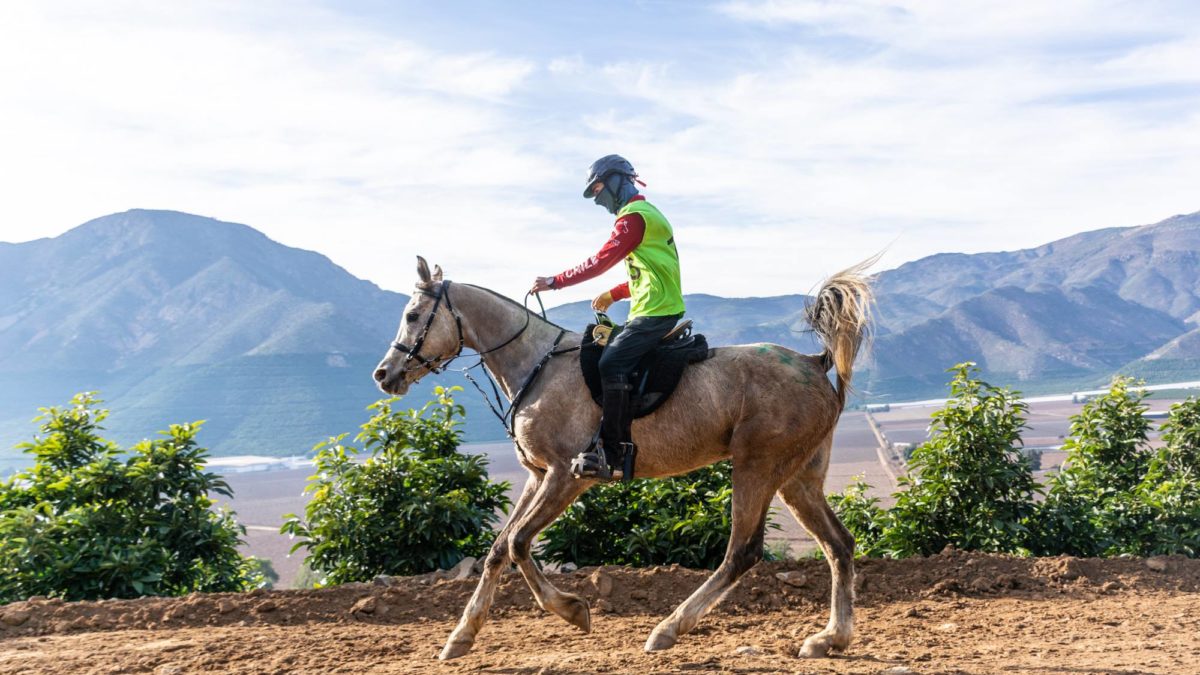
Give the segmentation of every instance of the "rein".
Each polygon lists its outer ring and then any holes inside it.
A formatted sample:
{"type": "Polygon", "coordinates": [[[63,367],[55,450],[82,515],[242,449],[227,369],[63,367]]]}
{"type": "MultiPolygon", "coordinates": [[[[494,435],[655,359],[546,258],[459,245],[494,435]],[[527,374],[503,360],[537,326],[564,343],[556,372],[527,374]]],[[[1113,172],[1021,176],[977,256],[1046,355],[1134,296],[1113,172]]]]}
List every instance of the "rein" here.
{"type": "MultiPolygon", "coordinates": [[[[436,294],[423,290],[418,292],[435,298],[434,305],[422,329],[411,347],[397,341],[392,342],[392,348],[406,354],[404,369],[409,370],[409,361],[416,360],[432,374],[438,374],[445,371],[450,363],[461,355],[465,347],[465,341],[461,317],[453,307],[448,291],[451,282],[445,279],[436,294]],[[458,336],[458,349],[448,357],[440,355],[429,360],[419,353],[424,344],[437,312],[443,300],[454,318],[458,336]]],[[[475,353],[480,358],[475,364],[458,370],[480,393],[494,415],[500,420],[507,434],[515,443],[520,454],[524,457],[524,452],[515,436],[515,413],[528,389],[534,382],[547,362],[553,357],[579,350],[581,346],[560,349],[556,349],[567,331],[561,328],[551,347],[524,379],[505,412],[497,383],[484,361],[483,356],[500,350],[516,340],[528,329],[533,313],[528,307],[528,301],[531,294],[537,299],[542,320],[547,320],[545,308],[539,294],[530,291],[525,294],[524,303],[526,311],[525,323],[515,334],[497,346],[475,353]],[[472,376],[469,371],[481,367],[491,386],[496,403],[492,403],[486,392],[472,376]]]]}

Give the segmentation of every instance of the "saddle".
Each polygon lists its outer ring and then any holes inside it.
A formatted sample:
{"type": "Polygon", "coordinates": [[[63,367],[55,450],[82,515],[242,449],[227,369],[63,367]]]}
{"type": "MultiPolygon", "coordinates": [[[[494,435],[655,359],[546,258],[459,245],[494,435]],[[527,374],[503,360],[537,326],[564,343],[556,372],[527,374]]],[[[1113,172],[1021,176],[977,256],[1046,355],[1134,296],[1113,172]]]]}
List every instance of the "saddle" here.
{"type": "MultiPolygon", "coordinates": [[[[682,322],[663,338],[657,348],[643,357],[629,380],[635,386],[631,398],[634,418],[640,418],[653,412],[667,400],[676,388],[687,365],[705,360],[710,354],[706,338],[702,334],[691,334],[691,320],[682,322]]],[[[585,330],[580,352],[580,363],[583,376],[596,405],[602,406],[602,382],[599,370],[599,361],[606,343],[619,333],[621,326],[611,327],[600,324],[589,324],[585,330]],[[600,342],[596,341],[597,329],[601,338],[600,342]]]]}

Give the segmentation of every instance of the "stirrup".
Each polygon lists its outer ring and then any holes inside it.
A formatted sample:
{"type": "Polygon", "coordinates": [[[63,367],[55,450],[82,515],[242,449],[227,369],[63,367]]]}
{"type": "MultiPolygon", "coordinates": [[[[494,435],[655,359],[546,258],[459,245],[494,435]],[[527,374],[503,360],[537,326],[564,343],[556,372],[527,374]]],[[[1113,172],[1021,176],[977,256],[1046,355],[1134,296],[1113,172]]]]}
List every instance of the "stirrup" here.
{"type": "Polygon", "coordinates": [[[597,479],[603,481],[619,480],[623,475],[621,469],[614,469],[608,465],[606,457],[602,449],[593,446],[574,457],[571,464],[571,472],[578,479],[597,479]]]}

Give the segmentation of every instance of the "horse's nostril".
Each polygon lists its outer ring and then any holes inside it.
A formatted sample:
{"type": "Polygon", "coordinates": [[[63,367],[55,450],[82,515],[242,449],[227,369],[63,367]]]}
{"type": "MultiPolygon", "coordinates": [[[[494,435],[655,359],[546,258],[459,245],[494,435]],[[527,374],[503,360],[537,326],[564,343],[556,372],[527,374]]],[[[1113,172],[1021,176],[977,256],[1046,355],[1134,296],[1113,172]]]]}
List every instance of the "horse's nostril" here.
{"type": "Polygon", "coordinates": [[[384,368],[380,368],[374,371],[373,377],[376,382],[382,382],[386,378],[387,374],[387,370],[384,368]]]}

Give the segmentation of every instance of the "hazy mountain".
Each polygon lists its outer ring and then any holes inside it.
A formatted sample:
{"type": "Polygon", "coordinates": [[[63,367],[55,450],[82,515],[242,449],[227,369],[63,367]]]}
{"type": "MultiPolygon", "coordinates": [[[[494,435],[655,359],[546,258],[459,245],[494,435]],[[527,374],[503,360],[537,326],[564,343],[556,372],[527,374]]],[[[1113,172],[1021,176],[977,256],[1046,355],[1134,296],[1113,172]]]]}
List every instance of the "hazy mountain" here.
{"type": "MultiPolygon", "coordinates": [[[[329,435],[353,431],[367,418],[363,408],[379,397],[369,375],[392,337],[407,297],[359,280],[318,253],[286,247],[245,226],[176,212],[136,210],[92,220],[56,238],[0,246],[0,454],[32,435],[36,407],[65,403],[74,392],[99,389],[114,413],[109,422],[111,436],[128,443],[175,422],[209,419],[201,440],[219,453],[299,454],[329,435]]],[[[933,396],[944,392],[945,368],[964,360],[977,360],[989,378],[1031,392],[1099,385],[1118,370],[1162,381],[1200,377],[1200,213],[1145,226],[1091,231],[1029,250],[1001,253],[935,255],[880,274],[877,285],[879,326],[872,356],[860,364],[859,389],[878,401],[933,396]]],[[[741,299],[689,294],[688,314],[713,345],[769,341],[808,351],[818,349],[804,321],[805,295],[741,299]]],[[[469,408],[467,438],[496,439],[504,433],[470,386],[459,398],[469,408]]],[[[587,302],[551,308],[549,319],[576,331],[593,319],[587,302]]],[[[419,405],[436,383],[467,385],[451,372],[411,392],[408,400],[419,405]]],[[[617,304],[613,317],[623,321],[626,303],[617,304]]]]}
{"type": "Polygon", "coordinates": [[[1197,339],[1181,337],[1196,328],[1200,315],[1200,216],[1199,212],[1140,227],[1102,229],[1076,235],[1032,249],[1010,252],[975,254],[941,254],[914,261],[880,275],[878,286],[878,339],[867,377],[871,393],[903,397],[941,392],[945,379],[939,370],[960,360],[976,360],[990,377],[1030,391],[1078,383],[1100,384],[1116,370],[1156,378],[1172,378],[1200,374],[1196,367],[1197,339]]]}
{"type": "MultiPolygon", "coordinates": [[[[685,295],[687,317],[695,322],[695,330],[704,334],[712,346],[762,342],[772,342],[805,351],[820,350],[809,330],[803,314],[808,295],[791,295],[770,297],[726,298],[702,294],[685,295]]],[[[596,320],[589,302],[577,302],[553,308],[548,311],[548,319],[577,331],[596,320]]],[[[616,321],[625,322],[629,304],[623,302],[612,305],[610,317],[616,321]]]]}
{"type": "Polygon", "coordinates": [[[241,452],[301,453],[329,434],[352,430],[363,418],[363,408],[377,398],[369,374],[392,336],[407,297],[359,280],[320,254],[283,246],[249,227],[176,212],[136,210],[95,219],[58,237],[0,247],[0,449],[31,436],[37,406],[65,403],[73,392],[98,389],[114,411],[109,425],[115,437],[127,441],[146,436],[172,422],[209,419],[203,438],[212,447],[236,445],[241,452]]]}

